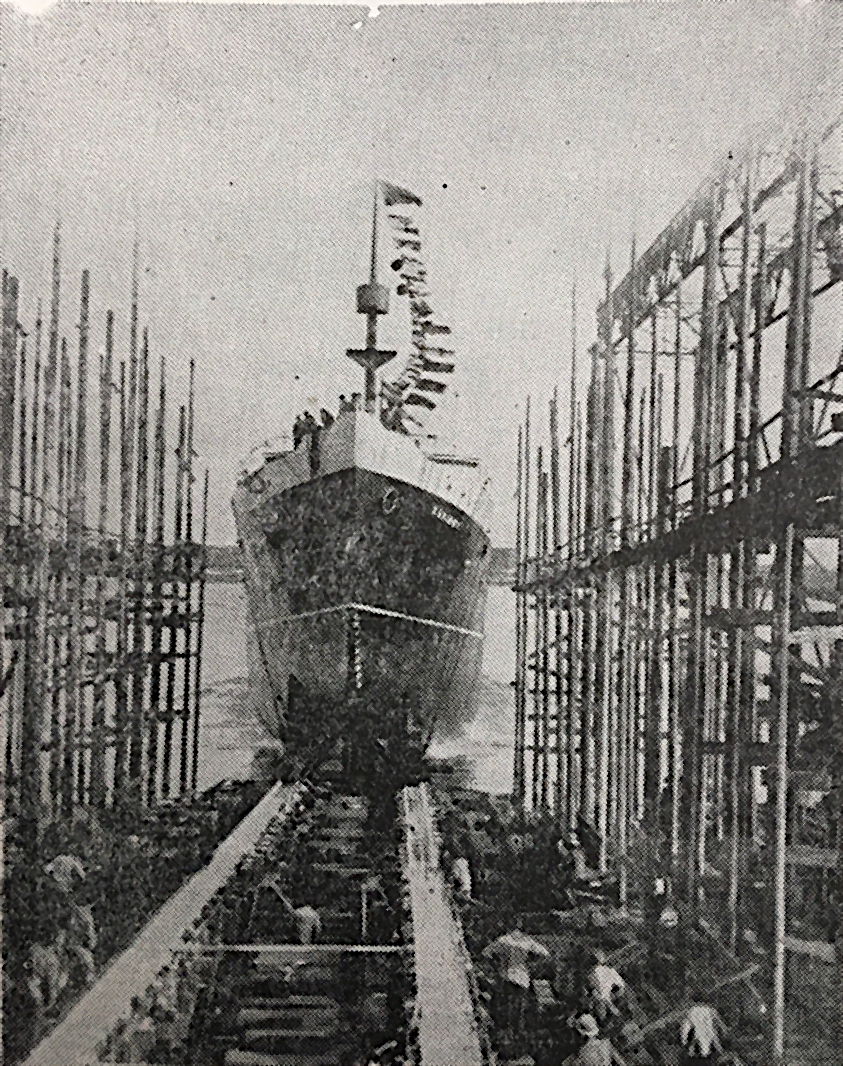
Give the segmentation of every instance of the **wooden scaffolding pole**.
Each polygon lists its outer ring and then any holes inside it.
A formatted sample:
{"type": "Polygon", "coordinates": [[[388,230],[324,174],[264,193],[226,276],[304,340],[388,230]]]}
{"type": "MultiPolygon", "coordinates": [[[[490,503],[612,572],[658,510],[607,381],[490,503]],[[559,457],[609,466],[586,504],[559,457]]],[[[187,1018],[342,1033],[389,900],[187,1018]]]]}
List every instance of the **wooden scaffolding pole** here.
{"type": "MultiPolygon", "coordinates": [[[[730,632],[729,673],[727,684],[727,704],[729,711],[726,736],[728,753],[727,784],[729,815],[729,860],[727,906],[729,918],[728,945],[733,954],[737,950],[739,893],[743,847],[745,802],[747,787],[743,750],[748,722],[745,714],[746,688],[755,682],[750,676],[749,650],[753,644],[742,626],[735,625],[730,632]]],[[[748,491],[748,444],[750,401],[752,307],[753,157],[750,153],[746,159],[742,209],[740,299],[736,328],[737,335],[734,396],[734,421],[733,498],[745,498],[748,491]]],[[[729,572],[729,606],[733,612],[744,612],[748,602],[747,573],[747,541],[741,540],[732,551],[729,572]]]]}
{"type": "Polygon", "coordinates": [[[778,698],[776,740],[776,794],[774,856],[774,949],[772,1027],[772,1055],[774,1063],[784,1062],[786,952],[786,873],[789,709],[791,601],[792,593],[791,579],[793,560],[794,524],[788,524],[780,537],[776,550],[774,587],[776,598],[774,614],[775,634],[772,641],[777,660],[778,698]]]}
{"type": "MultiPolygon", "coordinates": [[[[11,585],[12,569],[7,563],[6,543],[11,514],[12,467],[14,446],[13,441],[15,418],[15,382],[17,370],[18,306],[19,295],[18,281],[4,272],[2,282],[2,336],[0,340],[0,720],[3,756],[5,760],[8,745],[4,734],[14,717],[12,712],[15,690],[8,672],[16,670],[16,662],[10,654],[7,662],[6,617],[6,589],[11,585]]],[[[0,786],[0,805],[5,812],[7,762],[4,761],[0,786]]]]}
{"type": "Polygon", "coordinates": [[[523,628],[523,602],[525,595],[523,591],[524,574],[522,534],[523,524],[523,427],[519,424],[517,442],[516,485],[517,504],[516,509],[516,549],[515,572],[516,598],[515,602],[516,618],[516,647],[513,769],[512,774],[512,801],[518,806],[523,806],[524,796],[523,788],[524,770],[524,730],[523,711],[525,704],[525,654],[524,650],[525,636],[523,628]]]}
{"type": "Polygon", "coordinates": [[[49,600],[50,546],[55,526],[56,511],[53,507],[53,457],[56,445],[55,412],[58,362],[61,257],[60,228],[57,223],[53,235],[51,296],[47,362],[44,374],[43,419],[43,438],[37,546],[32,595],[35,609],[35,632],[28,635],[25,669],[27,673],[26,690],[29,695],[25,702],[21,744],[21,837],[28,851],[28,858],[34,860],[39,840],[41,809],[41,752],[45,728],[48,693],[46,679],[50,647],[48,605],[49,600]]]}
{"type": "MultiPolygon", "coordinates": [[[[580,701],[579,672],[581,657],[580,640],[580,593],[571,587],[567,594],[566,700],[567,707],[565,818],[569,827],[575,827],[577,803],[579,792],[576,746],[580,732],[580,701]]],[[[568,564],[571,569],[579,551],[578,544],[579,527],[580,429],[578,423],[577,392],[577,297],[575,280],[572,287],[571,302],[571,364],[569,417],[570,449],[568,469],[567,512],[568,564]]]]}
{"type": "MultiPolygon", "coordinates": [[[[705,549],[695,545],[691,563],[691,579],[689,592],[691,635],[688,662],[688,688],[686,702],[688,721],[685,734],[689,741],[686,749],[690,772],[688,813],[689,839],[687,870],[687,888],[689,899],[697,902],[699,879],[704,861],[706,800],[705,793],[703,743],[706,723],[708,662],[709,657],[708,632],[705,621],[708,601],[709,577],[709,559],[705,549]]],[[[711,394],[718,336],[716,282],[719,265],[718,208],[716,187],[711,189],[705,226],[705,247],[700,339],[694,373],[693,471],[693,513],[698,519],[704,514],[708,504],[711,448],[711,394]]]]}
{"type": "Polygon", "coordinates": [[[121,561],[120,578],[117,668],[115,691],[115,724],[114,803],[123,802],[129,780],[131,723],[130,702],[130,679],[133,673],[131,634],[129,616],[131,611],[129,590],[132,577],[132,550],[131,539],[133,504],[133,488],[135,473],[135,444],[138,372],[139,241],[135,238],[132,269],[128,368],[121,373],[121,506],[120,549],[121,561]]]}
{"type": "Polygon", "coordinates": [[[146,796],[146,803],[152,805],[158,797],[158,754],[161,719],[162,653],[163,619],[164,609],[163,598],[164,568],[167,562],[164,545],[165,527],[165,477],[166,449],[165,445],[166,379],[165,363],[162,356],[160,367],[158,404],[156,416],[153,469],[153,523],[152,574],[150,608],[151,624],[149,719],[146,796]]]}
{"type": "MultiPolygon", "coordinates": [[[[540,798],[541,761],[544,750],[542,740],[543,714],[542,695],[542,653],[543,639],[542,626],[543,618],[542,597],[540,592],[536,592],[533,597],[534,620],[532,662],[532,746],[531,773],[531,803],[534,810],[539,806],[540,798]]],[[[536,451],[536,501],[535,524],[535,558],[536,564],[540,563],[542,550],[543,492],[544,473],[543,468],[543,448],[539,445],[536,451]]],[[[535,568],[538,573],[538,565],[535,568]]]]}
{"type": "MultiPolygon", "coordinates": [[[[598,696],[595,737],[596,756],[595,823],[600,841],[600,870],[606,870],[609,825],[610,797],[613,782],[611,761],[614,742],[615,701],[613,670],[615,661],[614,646],[615,576],[611,569],[604,574],[600,591],[598,647],[598,696]]],[[[608,555],[613,546],[612,516],[615,464],[614,406],[616,366],[613,332],[614,318],[612,303],[612,272],[607,258],[605,275],[606,285],[606,315],[601,327],[601,344],[604,362],[603,404],[600,413],[600,487],[599,544],[601,555],[608,555]]]]}
{"type": "Polygon", "coordinates": [[[99,493],[97,526],[99,561],[96,585],[96,623],[95,674],[91,728],[91,747],[89,801],[92,806],[102,809],[106,802],[106,707],[107,677],[109,672],[108,651],[108,628],[105,609],[110,570],[109,549],[106,541],[108,530],[113,369],[114,316],[110,309],[106,316],[105,347],[100,359],[99,399],[100,403],[99,444],[99,493]]]}
{"type": "MultiPolygon", "coordinates": [[[[619,900],[621,907],[627,903],[628,815],[627,777],[630,759],[629,740],[634,713],[633,676],[636,668],[631,629],[632,600],[634,573],[628,566],[620,576],[619,617],[619,646],[617,676],[617,742],[615,746],[612,823],[613,835],[617,843],[619,862],[619,900]]],[[[627,340],[626,369],[623,403],[623,435],[620,536],[621,547],[627,548],[633,543],[634,511],[634,477],[635,461],[634,446],[635,372],[635,321],[636,305],[635,294],[631,293],[625,308],[627,340]]],[[[631,273],[636,259],[636,245],[633,237],[631,248],[631,273]]]]}
{"type": "Polygon", "coordinates": [[[182,614],[181,577],[183,549],[184,458],[186,446],[186,409],[182,404],[179,411],[178,446],[176,450],[177,462],[175,486],[174,543],[169,577],[171,588],[169,609],[166,621],[169,637],[167,653],[167,677],[165,701],[161,793],[162,797],[168,798],[171,792],[172,750],[175,709],[176,665],[179,643],[178,634],[182,624],[182,614]]]}
{"type": "MultiPolygon", "coordinates": [[[[543,811],[549,810],[549,777],[551,746],[549,675],[549,646],[550,642],[548,596],[547,590],[543,587],[537,600],[537,608],[540,612],[541,644],[540,660],[537,660],[537,681],[540,677],[541,687],[541,741],[542,747],[540,793],[540,805],[543,811]]],[[[548,471],[542,470],[540,482],[541,524],[537,555],[539,561],[544,561],[548,555],[548,522],[549,494],[548,471]]]]}
{"type": "Polygon", "coordinates": [[[193,693],[193,712],[191,782],[191,790],[196,793],[198,785],[198,774],[200,746],[201,682],[205,616],[205,597],[207,578],[207,535],[209,472],[205,469],[202,498],[201,565],[199,576],[199,583],[197,617],[197,633],[195,655],[195,671],[193,693]]]}
{"type": "MultiPolygon", "coordinates": [[[[569,592],[569,632],[567,654],[567,780],[566,817],[570,828],[575,828],[582,788],[583,754],[583,741],[581,685],[582,653],[582,593],[573,587],[569,592]]],[[[579,556],[582,483],[582,426],[578,408],[575,404],[572,412],[571,473],[569,488],[571,503],[569,511],[569,566],[579,556]]]]}
{"type": "Polygon", "coordinates": [[[71,409],[71,372],[66,340],[63,336],[61,343],[57,463],[57,490],[58,534],[56,542],[50,548],[56,552],[58,567],[52,568],[52,591],[50,613],[50,625],[52,632],[51,705],[52,728],[51,737],[50,804],[54,817],[61,811],[63,790],[64,745],[68,739],[65,728],[66,668],[69,650],[68,635],[68,574],[65,564],[68,540],[68,510],[71,482],[69,460],[72,456],[71,409]]]}
{"type": "Polygon", "coordinates": [[[194,576],[193,567],[193,458],[195,387],[195,361],[190,361],[186,440],[186,454],[179,460],[184,464],[185,488],[185,549],[183,557],[185,590],[184,605],[184,660],[181,719],[180,769],[179,773],[180,793],[184,793],[189,787],[191,750],[189,744],[189,735],[191,723],[191,706],[192,656],[193,635],[192,616],[193,605],[192,598],[194,576]]]}
{"type": "Polygon", "coordinates": [[[147,587],[148,479],[149,354],[148,330],[143,329],[138,372],[135,494],[134,509],[134,542],[132,556],[133,574],[131,704],[128,744],[128,787],[133,800],[138,801],[142,799],[145,738],[147,730],[146,687],[147,659],[147,587]]]}
{"type": "MultiPolygon", "coordinates": [[[[563,817],[563,806],[566,793],[567,767],[563,704],[564,682],[563,675],[565,663],[563,641],[562,611],[557,597],[553,607],[555,652],[554,657],[554,726],[553,733],[555,754],[554,767],[554,796],[553,807],[557,818],[563,817]]],[[[560,461],[557,389],[554,393],[550,406],[551,466],[550,474],[553,557],[554,570],[561,563],[561,498],[560,461]]],[[[568,640],[570,637],[570,610],[567,615],[568,640]]]]}
{"type": "MultiPolygon", "coordinates": [[[[673,558],[668,569],[669,622],[670,634],[668,652],[669,659],[668,678],[668,700],[670,820],[669,829],[671,868],[675,877],[679,860],[682,793],[683,717],[681,711],[683,685],[681,676],[682,660],[679,632],[681,596],[678,561],[673,558]]],[[[678,492],[681,448],[680,439],[682,380],[682,309],[681,286],[677,286],[675,304],[674,362],[672,429],[670,528],[675,531],[679,522],[679,505],[678,492]]]]}
{"type": "MultiPolygon", "coordinates": [[[[584,649],[582,675],[581,757],[582,761],[580,810],[585,821],[593,822],[595,817],[596,751],[595,723],[598,639],[598,590],[595,582],[587,588],[584,609],[584,649]]],[[[600,413],[602,409],[603,382],[600,373],[599,346],[595,344],[591,350],[592,358],[591,379],[588,395],[586,422],[583,552],[587,555],[595,555],[599,550],[599,535],[598,531],[600,507],[599,460],[600,413]]]]}
{"type": "Polygon", "coordinates": [[[84,783],[84,752],[80,746],[80,733],[84,731],[85,717],[85,694],[81,684],[85,649],[86,608],[85,603],[86,582],[83,568],[86,516],[87,458],[87,397],[89,306],[89,275],[87,270],[82,272],[80,306],[77,380],[75,450],[72,472],[68,467],[68,536],[69,578],[67,590],[68,624],[68,643],[61,808],[66,818],[70,816],[77,798],[77,773],[84,783]]]}

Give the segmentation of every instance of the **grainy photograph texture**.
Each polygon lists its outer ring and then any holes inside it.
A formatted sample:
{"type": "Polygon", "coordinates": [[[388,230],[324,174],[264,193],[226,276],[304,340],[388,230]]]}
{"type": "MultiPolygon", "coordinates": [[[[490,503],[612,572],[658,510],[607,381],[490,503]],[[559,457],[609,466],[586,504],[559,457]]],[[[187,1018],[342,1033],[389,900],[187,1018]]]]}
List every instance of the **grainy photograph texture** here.
{"type": "Polygon", "coordinates": [[[307,6],[137,3],[0,6],[0,246],[3,271],[0,365],[0,752],[2,759],[2,1060],[10,1066],[91,1066],[99,1062],[201,1066],[841,1066],[840,866],[843,704],[843,4],[777,3],[307,6]]]}

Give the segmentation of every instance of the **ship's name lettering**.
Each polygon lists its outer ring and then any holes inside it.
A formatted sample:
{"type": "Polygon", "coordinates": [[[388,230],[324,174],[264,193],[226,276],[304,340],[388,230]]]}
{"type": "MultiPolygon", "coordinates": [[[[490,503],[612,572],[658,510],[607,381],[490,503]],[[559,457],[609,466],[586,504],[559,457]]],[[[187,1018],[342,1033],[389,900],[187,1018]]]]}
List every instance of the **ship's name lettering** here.
{"type": "Polygon", "coordinates": [[[440,520],[455,529],[461,528],[462,522],[439,506],[435,504],[432,509],[432,514],[440,520]]]}

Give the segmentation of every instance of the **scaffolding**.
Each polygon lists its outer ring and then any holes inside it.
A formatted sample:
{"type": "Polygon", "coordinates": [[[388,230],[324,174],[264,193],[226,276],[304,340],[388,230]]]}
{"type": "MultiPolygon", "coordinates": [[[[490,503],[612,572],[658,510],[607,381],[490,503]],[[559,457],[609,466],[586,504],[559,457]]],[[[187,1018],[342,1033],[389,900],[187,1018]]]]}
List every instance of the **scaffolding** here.
{"type": "Polygon", "coordinates": [[[698,916],[705,913],[730,953],[749,932],[768,944],[772,1001],[769,1053],[777,1063],[785,1056],[785,952],[829,951],[839,868],[843,670],[843,412],[840,289],[843,267],[843,120],[814,117],[761,137],[720,164],[642,256],[632,247],[630,269],[617,285],[607,265],[584,403],[577,398],[577,341],[574,327],[567,439],[560,441],[560,405],[555,392],[549,410],[549,448],[529,407],[518,437],[518,485],[514,801],[554,812],[573,829],[588,823],[599,839],[599,866],[617,874],[620,903],[624,907],[648,877],[663,875],[698,916]],[[559,486],[567,450],[567,502],[559,486]]]}
{"type": "Polygon", "coordinates": [[[194,368],[191,362],[188,403],[180,407],[175,477],[168,472],[166,372],[162,358],[154,395],[148,330],[139,330],[137,247],[133,275],[126,358],[117,361],[114,312],[107,311],[95,389],[91,388],[89,271],[82,271],[74,360],[60,324],[61,286],[60,232],[54,233],[49,319],[44,323],[39,302],[34,323],[23,323],[19,280],[4,270],[0,431],[0,581],[4,610],[0,612],[0,691],[6,816],[22,849],[35,849],[46,823],[71,817],[77,808],[154,804],[161,798],[195,789],[197,780],[208,478],[205,472],[200,539],[194,540],[194,368]],[[88,429],[98,410],[98,440],[88,429]],[[95,493],[88,486],[94,468],[99,476],[95,493]],[[164,530],[172,514],[172,539],[164,530]]]}

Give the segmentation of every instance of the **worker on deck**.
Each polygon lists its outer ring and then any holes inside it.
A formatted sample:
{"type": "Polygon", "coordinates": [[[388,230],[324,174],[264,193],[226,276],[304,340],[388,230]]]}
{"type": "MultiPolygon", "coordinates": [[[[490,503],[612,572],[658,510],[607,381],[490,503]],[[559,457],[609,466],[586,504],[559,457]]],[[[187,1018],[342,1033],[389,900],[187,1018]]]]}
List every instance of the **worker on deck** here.
{"type": "Polygon", "coordinates": [[[574,1027],[577,1033],[585,1038],[585,1042],[575,1054],[567,1057],[560,1066],[626,1066],[625,1061],[619,1054],[610,1040],[599,1036],[599,1027],[593,1015],[585,1014],[577,1018],[574,1027]]]}
{"type": "Polygon", "coordinates": [[[617,997],[622,996],[626,989],[626,984],[623,978],[615,968],[607,964],[607,957],[604,951],[597,948],[593,953],[595,961],[586,978],[586,985],[589,998],[598,1021],[602,1024],[608,1015],[615,1015],[619,1013],[616,1003],[617,997]]]}
{"type": "Polygon", "coordinates": [[[721,1038],[726,1032],[726,1026],[716,1009],[708,1004],[694,1002],[685,1014],[680,1027],[680,1041],[687,1052],[689,1063],[712,1061],[722,1051],[721,1038]]]}

